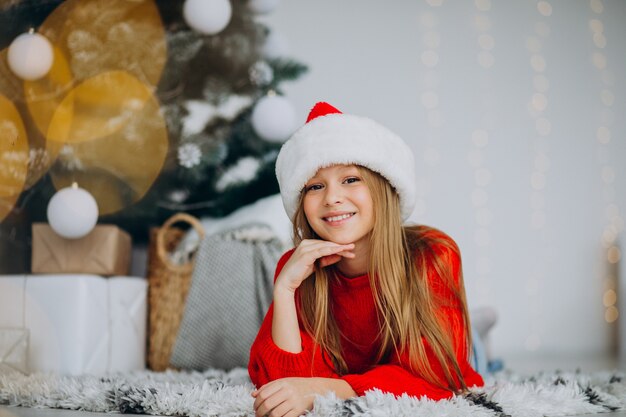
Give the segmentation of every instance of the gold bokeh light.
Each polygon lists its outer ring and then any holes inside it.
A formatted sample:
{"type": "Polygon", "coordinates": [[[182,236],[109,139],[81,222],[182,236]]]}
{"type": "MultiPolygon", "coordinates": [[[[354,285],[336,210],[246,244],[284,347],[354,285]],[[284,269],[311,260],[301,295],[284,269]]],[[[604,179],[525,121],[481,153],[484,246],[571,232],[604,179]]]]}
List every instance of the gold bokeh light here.
{"type": "MultiPolygon", "coordinates": [[[[10,212],[22,191],[36,184],[45,173],[50,172],[55,187],[61,188],[78,179],[97,198],[101,215],[119,211],[143,197],[161,171],[168,148],[167,130],[155,92],[167,60],[167,46],[164,26],[154,0],[129,1],[125,0],[66,0],[53,10],[37,30],[50,41],[53,47],[53,65],[47,75],[35,81],[24,81],[15,76],[6,64],[7,49],[0,51],[0,124],[6,118],[18,132],[17,140],[3,140],[0,146],[2,161],[0,176],[0,221],[10,212]],[[12,162],[8,164],[3,160],[10,157],[12,162]]],[[[7,136],[9,131],[0,126],[0,134],[7,136]]]]}
{"type": "MultiPolygon", "coordinates": [[[[141,98],[142,104],[135,107],[131,105],[119,107],[120,117],[124,117],[124,123],[108,135],[94,139],[65,144],[56,163],[51,169],[52,179],[56,189],[64,188],[76,182],[91,193],[97,201],[101,215],[114,213],[135,202],[143,197],[159,174],[164,163],[168,148],[168,139],[166,123],[161,113],[159,103],[151,93],[151,87],[143,84],[131,75],[120,71],[116,71],[95,76],[109,80],[116,79],[117,85],[128,86],[127,93],[131,92],[141,98]]],[[[89,87],[90,79],[77,88],[84,86],[86,92],[102,91],[89,87]]],[[[104,125],[107,120],[101,119],[104,125]]]]}
{"type": "Polygon", "coordinates": [[[605,320],[607,323],[611,323],[615,322],[618,318],[619,317],[619,313],[618,309],[614,306],[611,306],[605,309],[605,320]]]}
{"type": "Polygon", "coordinates": [[[47,135],[48,133],[51,121],[54,115],[58,120],[58,124],[63,125],[66,129],[57,129],[57,136],[50,138],[57,142],[63,142],[68,139],[69,129],[72,123],[73,111],[73,101],[68,99],[67,94],[73,86],[73,77],[68,63],[65,57],[59,48],[55,46],[53,47],[54,55],[53,64],[48,74],[40,79],[32,81],[24,81],[24,96],[29,111],[36,126],[43,135],[47,135]],[[61,112],[58,111],[59,106],[62,102],[66,102],[61,112]]]}
{"type": "Polygon", "coordinates": [[[79,0],[65,0],[43,22],[38,31],[59,47],[68,59],[74,79],[78,82],[85,80],[101,73],[116,70],[125,70],[146,84],[156,86],[166,63],[167,55],[165,32],[160,15],[154,1],[100,0],[87,1],[79,0]]]}
{"type": "Polygon", "coordinates": [[[110,71],[95,76],[84,81],[71,90],[57,107],[49,125],[47,135],[48,140],[69,143],[75,143],[88,141],[109,136],[122,129],[139,113],[141,113],[146,102],[153,97],[151,88],[140,81],[131,74],[124,71],[110,71]]]}
{"type": "Polygon", "coordinates": [[[11,212],[25,185],[28,171],[29,151],[28,141],[25,128],[21,116],[11,100],[0,94],[0,222],[11,212]]]}

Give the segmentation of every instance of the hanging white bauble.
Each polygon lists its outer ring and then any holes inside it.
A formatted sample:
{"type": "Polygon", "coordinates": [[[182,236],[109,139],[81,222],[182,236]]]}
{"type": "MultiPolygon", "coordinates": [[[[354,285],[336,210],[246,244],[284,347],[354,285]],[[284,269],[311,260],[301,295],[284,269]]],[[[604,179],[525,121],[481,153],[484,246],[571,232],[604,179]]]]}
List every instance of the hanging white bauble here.
{"type": "Polygon", "coordinates": [[[279,0],[249,0],[248,4],[250,9],[253,13],[260,14],[266,14],[272,11],[278,6],[279,0]]]}
{"type": "Polygon", "coordinates": [[[282,57],[289,55],[289,45],[287,39],[282,35],[273,30],[268,35],[262,48],[262,52],[263,56],[269,59],[274,59],[282,57]]]}
{"type": "Polygon", "coordinates": [[[53,60],[53,49],[51,44],[46,37],[37,33],[24,33],[15,38],[9,47],[7,58],[10,69],[20,78],[31,81],[41,78],[47,74],[52,66],[53,60]]]}
{"type": "Polygon", "coordinates": [[[289,100],[281,96],[266,96],[259,100],[253,109],[251,122],[256,133],[263,139],[273,142],[283,142],[293,133],[296,121],[296,112],[289,100]]]}
{"type": "Polygon", "coordinates": [[[74,186],[60,189],[51,199],[47,208],[47,216],[49,224],[56,233],[65,238],[70,239],[78,239],[88,234],[95,227],[98,217],[98,207],[96,201],[92,195],[84,189],[74,186]]]}
{"type": "Polygon", "coordinates": [[[230,21],[232,13],[232,8],[229,0],[186,0],[183,6],[183,15],[185,20],[190,27],[203,34],[212,35],[219,33],[227,26],[230,21]]]}

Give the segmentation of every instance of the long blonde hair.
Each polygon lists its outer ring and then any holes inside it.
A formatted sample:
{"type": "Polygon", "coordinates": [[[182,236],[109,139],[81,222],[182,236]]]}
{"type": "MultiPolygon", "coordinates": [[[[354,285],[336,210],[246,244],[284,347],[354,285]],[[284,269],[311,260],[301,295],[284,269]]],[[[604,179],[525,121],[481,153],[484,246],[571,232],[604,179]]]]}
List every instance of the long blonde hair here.
{"type": "MultiPolygon", "coordinates": [[[[433,229],[423,226],[402,227],[399,196],[386,179],[369,169],[357,166],[372,196],[374,211],[374,226],[370,236],[370,258],[368,272],[381,327],[379,338],[381,342],[376,361],[372,366],[383,362],[393,353],[398,355],[408,348],[411,368],[434,385],[457,392],[467,389],[456,356],[449,329],[443,328],[435,313],[436,308],[442,306],[460,306],[467,337],[466,350],[471,346],[471,333],[462,275],[459,270],[459,282],[455,282],[449,259],[444,259],[433,251],[433,247],[443,247],[459,255],[457,247],[447,239],[437,238],[437,234],[430,233],[433,229]],[[431,293],[427,273],[428,266],[433,267],[456,300],[440,300],[431,293]],[[443,371],[443,381],[429,363],[422,337],[428,342],[443,371]]],[[[341,375],[348,373],[348,367],[342,353],[339,330],[333,316],[329,295],[329,280],[335,279],[334,267],[322,268],[316,266],[313,276],[303,281],[298,291],[298,311],[305,330],[313,337],[326,359],[331,361],[336,372],[341,375]]],[[[303,210],[303,193],[293,222],[294,242],[297,246],[302,240],[319,238],[309,224],[303,210]]]]}

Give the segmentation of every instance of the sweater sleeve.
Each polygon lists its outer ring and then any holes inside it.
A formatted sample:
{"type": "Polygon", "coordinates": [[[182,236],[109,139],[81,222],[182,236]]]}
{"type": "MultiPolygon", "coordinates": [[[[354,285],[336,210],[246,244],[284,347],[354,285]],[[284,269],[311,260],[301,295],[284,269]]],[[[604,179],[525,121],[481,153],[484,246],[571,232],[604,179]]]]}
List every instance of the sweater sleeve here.
{"type": "MultiPolygon", "coordinates": [[[[272,338],[272,324],[274,308],[273,302],[269,308],[256,338],[251,347],[248,369],[251,380],[258,387],[276,379],[288,377],[327,377],[337,378],[338,376],[329,364],[331,363],[329,357],[324,357],[319,346],[315,344],[306,331],[300,325],[300,335],[302,343],[302,351],[298,353],[287,352],[276,345],[272,338]]],[[[282,256],[278,263],[274,278],[275,282],[283,267],[293,253],[292,249],[282,256]]]]}
{"type": "MultiPolygon", "coordinates": [[[[425,396],[434,400],[449,398],[453,395],[452,391],[442,388],[427,381],[420,372],[413,372],[409,365],[408,348],[399,355],[393,355],[389,363],[378,365],[366,372],[361,374],[343,375],[343,379],[350,384],[354,391],[359,395],[363,395],[367,391],[376,388],[397,395],[407,394],[413,396],[420,397],[425,396]]],[[[472,369],[468,361],[468,349],[466,341],[466,326],[464,322],[460,303],[453,290],[444,283],[430,260],[428,264],[428,280],[431,293],[440,300],[436,313],[439,322],[452,337],[453,348],[465,382],[467,386],[483,386],[483,381],[479,374],[472,369]]],[[[433,256],[441,256],[451,268],[454,284],[462,290],[460,271],[460,259],[458,252],[443,246],[433,247],[433,256]]],[[[428,343],[422,338],[429,363],[436,374],[443,380],[444,370],[428,343]]],[[[443,235],[452,242],[455,248],[454,242],[447,236],[443,235]]]]}
{"type": "Polygon", "coordinates": [[[393,364],[378,365],[369,371],[362,374],[357,374],[345,375],[341,378],[346,381],[359,396],[363,396],[367,391],[376,389],[399,396],[403,394],[418,397],[426,396],[428,398],[435,400],[450,398],[453,395],[451,391],[434,386],[424,379],[413,373],[401,365],[393,364]]]}

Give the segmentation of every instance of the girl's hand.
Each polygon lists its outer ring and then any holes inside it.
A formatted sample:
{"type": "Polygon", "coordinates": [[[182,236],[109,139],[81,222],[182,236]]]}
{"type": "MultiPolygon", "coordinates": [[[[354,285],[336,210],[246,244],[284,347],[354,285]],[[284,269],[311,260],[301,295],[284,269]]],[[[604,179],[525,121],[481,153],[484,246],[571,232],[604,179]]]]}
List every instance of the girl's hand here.
{"type": "Polygon", "coordinates": [[[252,395],[255,399],[254,403],[255,417],[262,417],[268,415],[272,417],[286,416],[287,417],[298,417],[313,408],[314,400],[316,394],[325,394],[317,389],[316,382],[316,378],[293,378],[283,378],[267,383],[257,390],[253,391],[252,395]]]}
{"type": "Polygon", "coordinates": [[[285,265],[277,278],[275,285],[275,289],[284,289],[293,292],[300,286],[303,281],[313,273],[315,262],[319,259],[320,267],[325,267],[338,262],[344,257],[349,258],[355,258],[355,254],[350,250],[354,249],[354,243],[343,245],[327,241],[309,239],[311,240],[303,240],[298,246],[291,257],[285,265]]]}

